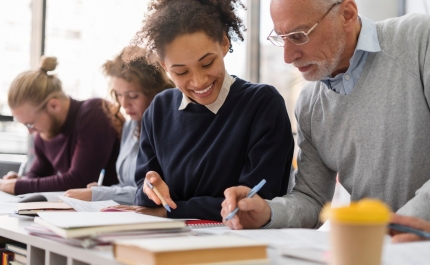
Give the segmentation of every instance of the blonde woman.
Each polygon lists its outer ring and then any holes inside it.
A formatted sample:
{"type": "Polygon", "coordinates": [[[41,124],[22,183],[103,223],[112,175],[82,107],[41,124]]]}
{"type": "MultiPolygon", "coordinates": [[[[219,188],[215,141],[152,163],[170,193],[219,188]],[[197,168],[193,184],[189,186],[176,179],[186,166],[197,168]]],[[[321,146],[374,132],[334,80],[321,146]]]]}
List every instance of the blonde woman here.
{"type": "Polygon", "coordinates": [[[121,204],[132,205],[134,201],[137,187],[135,181],[136,160],[139,148],[139,138],[141,127],[141,121],[143,114],[150,104],[155,95],[168,88],[174,87],[173,83],[167,76],[165,72],[162,68],[147,63],[145,59],[146,50],[139,48],[127,48],[113,60],[106,62],[103,66],[104,74],[111,78],[111,94],[116,100],[118,108],[122,107],[130,118],[124,125],[122,133],[120,152],[116,164],[116,168],[119,180],[119,184],[111,186],[97,186],[97,183],[90,183],[87,188],[69,190],[64,194],[70,197],[88,201],[113,200],[121,204]],[[133,52],[136,57],[129,63],[125,63],[123,58],[129,52],[133,52]]]}
{"type": "Polygon", "coordinates": [[[34,145],[36,158],[29,172],[23,178],[16,178],[16,175],[9,175],[0,180],[0,190],[12,194],[53,191],[63,191],[73,188],[83,188],[89,183],[96,181],[101,170],[105,169],[105,176],[103,184],[110,185],[117,183],[115,164],[118,155],[120,143],[119,138],[124,118],[119,114],[110,115],[107,111],[108,104],[102,99],[91,99],[84,101],[78,101],[68,96],[63,92],[61,82],[57,77],[48,73],[56,68],[57,62],[55,57],[42,57],[42,62],[40,68],[36,70],[23,72],[15,78],[8,92],[8,103],[15,120],[25,125],[31,133],[35,133],[34,145]]]}

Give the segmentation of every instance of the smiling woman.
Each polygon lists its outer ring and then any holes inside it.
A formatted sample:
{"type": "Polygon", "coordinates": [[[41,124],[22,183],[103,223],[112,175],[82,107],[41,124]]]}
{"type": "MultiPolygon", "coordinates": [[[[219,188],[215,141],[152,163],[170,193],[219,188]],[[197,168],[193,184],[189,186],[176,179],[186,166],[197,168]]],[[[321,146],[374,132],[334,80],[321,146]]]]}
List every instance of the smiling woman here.
{"type": "Polygon", "coordinates": [[[148,59],[154,63],[158,62],[170,75],[178,89],[166,90],[156,96],[142,119],[142,128],[135,176],[138,187],[135,203],[140,206],[128,208],[133,211],[176,218],[195,218],[221,221],[220,209],[224,190],[229,187],[239,185],[254,186],[265,177],[267,184],[259,191],[260,196],[269,199],[286,193],[294,145],[290,124],[283,99],[273,86],[251,83],[226,73],[224,58],[231,49],[231,40],[243,40],[242,33],[243,23],[236,13],[241,4],[239,0],[214,0],[210,1],[196,0],[151,1],[143,28],[138,33],[135,42],[140,46],[145,46],[148,50],[148,59]],[[145,184],[145,180],[151,182],[166,200],[172,211],[168,213],[160,204],[160,198],[145,184]]]}

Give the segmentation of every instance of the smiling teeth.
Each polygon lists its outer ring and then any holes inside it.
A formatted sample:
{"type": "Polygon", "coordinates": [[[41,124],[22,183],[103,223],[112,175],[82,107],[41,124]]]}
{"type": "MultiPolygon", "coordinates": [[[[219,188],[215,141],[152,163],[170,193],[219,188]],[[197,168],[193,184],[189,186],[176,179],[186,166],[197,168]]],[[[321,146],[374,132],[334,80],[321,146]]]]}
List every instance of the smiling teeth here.
{"type": "Polygon", "coordinates": [[[213,84],[211,84],[211,85],[206,88],[207,89],[201,90],[194,90],[195,93],[199,94],[203,94],[207,92],[212,88],[213,84]]]}

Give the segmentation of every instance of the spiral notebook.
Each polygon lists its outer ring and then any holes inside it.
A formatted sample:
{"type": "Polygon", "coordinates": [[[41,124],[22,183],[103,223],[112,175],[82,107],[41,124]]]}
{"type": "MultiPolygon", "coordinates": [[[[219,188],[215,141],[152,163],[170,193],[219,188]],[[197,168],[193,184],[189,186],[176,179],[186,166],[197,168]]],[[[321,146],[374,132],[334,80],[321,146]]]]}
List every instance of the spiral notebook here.
{"type": "Polygon", "coordinates": [[[195,219],[193,220],[187,220],[185,221],[186,225],[192,228],[202,228],[217,227],[221,227],[225,225],[222,222],[209,220],[203,220],[195,219]]]}

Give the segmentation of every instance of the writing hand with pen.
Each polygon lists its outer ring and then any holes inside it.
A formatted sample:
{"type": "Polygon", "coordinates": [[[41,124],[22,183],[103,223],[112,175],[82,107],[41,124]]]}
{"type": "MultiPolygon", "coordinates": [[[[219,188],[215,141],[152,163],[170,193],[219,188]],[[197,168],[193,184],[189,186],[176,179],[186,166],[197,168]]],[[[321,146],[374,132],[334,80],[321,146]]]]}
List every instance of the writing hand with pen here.
{"type": "Polygon", "coordinates": [[[271,210],[268,202],[255,193],[266,183],[262,181],[252,189],[245,186],[239,186],[226,189],[224,193],[225,199],[222,204],[221,214],[225,225],[233,229],[252,229],[259,228],[269,223],[271,215],[271,210]]]}
{"type": "Polygon", "coordinates": [[[405,216],[394,214],[392,214],[391,219],[391,223],[389,232],[392,237],[392,242],[395,243],[411,242],[415,241],[428,240],[430,239],[430,222],[425,220],[413,217],[405,216]]]}
{"type": "Polygon", "coordinates": [[[170,197],[169,189],[166,183],[162,179],[158,173],[154,171],[149,171],[146,175],[142,188],[144,193],[147,194],[148,198],[155,202],[158,205],[162,205],[163,207],[150,208],[141,206],[133,206],[121,205],[113,206],[102,209],[102,211],[131,211],[139,213],[162,217],[167,217],[167,211],[171,208],[176,210],[177,206],[170,197]],[[151,186],[153,187],[151,190],[151,186]]]}

